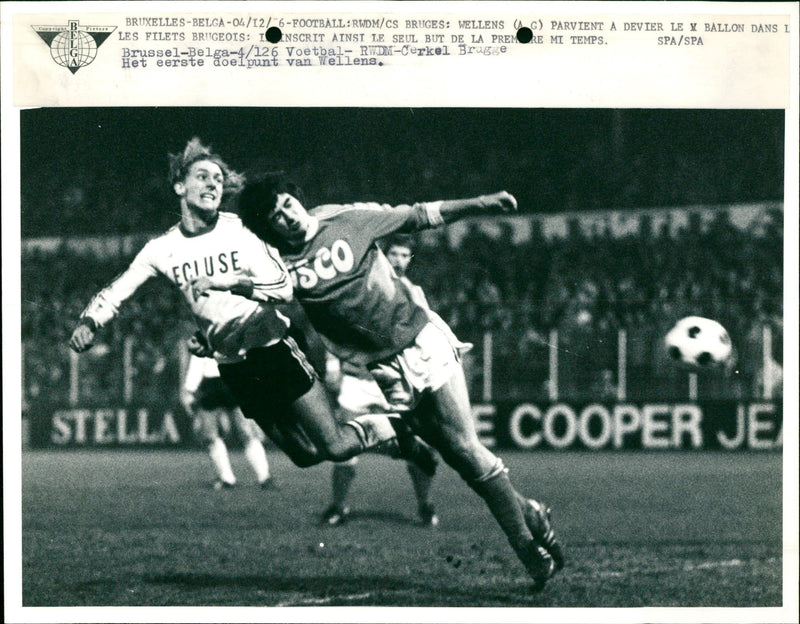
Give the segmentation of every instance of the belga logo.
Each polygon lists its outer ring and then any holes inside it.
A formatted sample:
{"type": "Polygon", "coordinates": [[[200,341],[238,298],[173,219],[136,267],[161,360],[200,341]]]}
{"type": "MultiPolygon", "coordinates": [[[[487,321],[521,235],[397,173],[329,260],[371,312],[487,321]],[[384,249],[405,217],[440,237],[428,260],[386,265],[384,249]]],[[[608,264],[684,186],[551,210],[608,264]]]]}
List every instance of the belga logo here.
{"type": "Polygon", "coordinates": [[[51,57],[59,65],[67,68],[74,74],[82,67],[89,65],[96,58],[97,50],[102,43],[116,30],[116,26],[80,26],[78,20],[69,20],[67,25],[53,26],[31,26],[50,48],[51,57]]]}

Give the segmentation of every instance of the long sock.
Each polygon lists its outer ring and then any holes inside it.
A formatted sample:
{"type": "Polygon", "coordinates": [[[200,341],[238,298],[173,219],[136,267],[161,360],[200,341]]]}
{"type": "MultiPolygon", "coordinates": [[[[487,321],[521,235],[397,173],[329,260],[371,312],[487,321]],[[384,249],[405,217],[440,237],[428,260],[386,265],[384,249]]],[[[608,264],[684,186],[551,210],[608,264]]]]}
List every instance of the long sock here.
{"type": "Polygon", "coordinates": [[[227,483],[233,484],[237,481],[233,472],[227,448],[224,442],[221,438],[217,438],[209,444],[209,453],[216,472],[219,479],[227,483]]]}
{"type": "Polygon", "coordinates": [[[245,444],[244,453],[247,460],[254,472],[259,483],[266,481],[270,475],[269,466],[265,450],[263,444],[255,438],[251,438],[245,444]]]}
{"type": "Polygon", "coordinates": [[[488,473],[468,483],[471,488],[484,500],[503,531],[512,547],[516,551],[523,547],[533,539],[531,533],[526,524],[522,510],[518,502],[518,495],[510,481],[505,468],[501,460],[497,458],[496,464],[488,473]]]}
{"type": "Polygon", "coordinates": [[[430,504],[430,493],[433,481],[433,477],[428,475],[424,472],[415,464],[411,462],[407,462],[407,467],[412,483],[419,508],[430,504]]]}
{"type": "Polygon", "coordinates": [[[331,480],[332,490],[332,503],[341,508],[345,507],[348,495],[356,475],[356,462],[352,461],[358,458],[355,457],[345,462],[335,463],[333,467],[331,480]]]}

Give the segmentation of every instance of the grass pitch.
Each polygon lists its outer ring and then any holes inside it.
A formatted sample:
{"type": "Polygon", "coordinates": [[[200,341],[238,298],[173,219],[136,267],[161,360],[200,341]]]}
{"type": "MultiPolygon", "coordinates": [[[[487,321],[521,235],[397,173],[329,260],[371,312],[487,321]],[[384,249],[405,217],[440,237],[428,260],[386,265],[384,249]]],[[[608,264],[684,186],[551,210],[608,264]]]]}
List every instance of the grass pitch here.
{"type": "Polygon", "coordinates": [[[319,527],[318,518],[329,499],[330,466],[296,469],[280,453],[270,452],[271,467],[282,488],[276,492],[259,490],[240,452],[231,452],[240,486],[232,490],[213,491],[210,463],[203,451],[26,451],[22,457],[22,606],[390,606],[475,607],[774,607],[782,604],[781,454],[702,452],[500,452],[518,489],[546,501],[554,508],[554,524],[567,548],[568,566],[539,593],[531,593],[526,575],[485,506],[447,467],[442,468],[433,489],[442,523],[436,530],[416,525],[416,505],[404,464],[374,456],[362,457],[351,496],[352,520],[342,528],[319,527]]]}

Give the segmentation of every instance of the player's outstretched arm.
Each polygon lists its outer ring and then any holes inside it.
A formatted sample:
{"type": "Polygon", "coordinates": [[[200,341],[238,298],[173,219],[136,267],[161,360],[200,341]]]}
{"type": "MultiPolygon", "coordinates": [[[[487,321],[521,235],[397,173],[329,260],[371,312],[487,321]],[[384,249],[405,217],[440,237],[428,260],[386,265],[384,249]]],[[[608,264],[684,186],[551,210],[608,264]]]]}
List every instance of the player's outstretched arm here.
{"type": "Polygon", "coordinates": [[[504,190],[496,193],[466,199],[446,200],[441,201],[439,208],[444,223],[451,223],[465,217],[514,213],[517,209],[517,202],[514,196],[504,190]]]}
{"type": "Polygon", "coordinates": [[[201,276],[191,281],[192,296],[196,302],[200,297],[207,296],[210,290],[225,291],[256,301],[268,303],[284,303],[291,300],[293,290],[290,276],[277,251],[259,239],[252,233],[246,232],[241,241],[244,263],[247,268],[244,272],[231,274],[217,274],[212,277],[201,276]]]}
{"type": "Polygon", "coordinates": [[[77,353],[81,353],[89,349],[93,344],[96,335],[97,325],[91,317],[82,317],[72,334],[68,345],[77,353]]]}
{"type": "Polygon", "coordinates": [[[104,326],[116,316],[122,303],[132,296],[141,285],[149,279],[158,273],[152,260],[154,242],[152,240],[140,251],[126,270],[96,294],[83,311],[78,324],[73,332],[68,345],[75,351],[79,353],[86,351],[92,346],[98,329],[104,326]]]}

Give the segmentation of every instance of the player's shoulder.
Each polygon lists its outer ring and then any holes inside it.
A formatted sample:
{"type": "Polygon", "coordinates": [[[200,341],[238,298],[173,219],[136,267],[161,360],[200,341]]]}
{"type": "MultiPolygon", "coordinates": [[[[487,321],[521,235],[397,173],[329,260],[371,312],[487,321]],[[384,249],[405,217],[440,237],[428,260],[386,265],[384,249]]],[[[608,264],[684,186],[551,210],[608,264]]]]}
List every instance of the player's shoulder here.
{"type": "Polygon", "coordinates": [[[241,219],[239,215],[235,213],[226,211],[220,211],[218,214],[218,225],[222,227],[228,227],[239,228],[243,227],[241,219]]]}
{"type": "Polygon", "coordinates": [[[309,214],[321,220],[326,220],[350,211],[353,207],[351,205],[329,204],[324,204],[310,209],[309,214]]]}
{"type": "Polygon", "coordinates": [[[251,233],[246,227],[237,213],[224,211],[220,211],[215,229],[217,235],[222,234],[223,236],[231,234],[251,233]]]}
{"type": "Polygon", "coordinates": [[[235,213],[227,211],[219,211],[218,216],[220,222],[241,223],[241,219],[239,215],[235,213]]]}
{"type": "Polygon", "coordinates": [[[349,204],[326,204],[315,207],[310,212],[312,215],[321,220],[331,219],[337,217],[349,214],[356,214],[368,212],[370,213],[386,211],[391,209],[391,207],[383,204],[367,202],[360,202],[349,204]]]}

